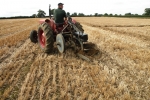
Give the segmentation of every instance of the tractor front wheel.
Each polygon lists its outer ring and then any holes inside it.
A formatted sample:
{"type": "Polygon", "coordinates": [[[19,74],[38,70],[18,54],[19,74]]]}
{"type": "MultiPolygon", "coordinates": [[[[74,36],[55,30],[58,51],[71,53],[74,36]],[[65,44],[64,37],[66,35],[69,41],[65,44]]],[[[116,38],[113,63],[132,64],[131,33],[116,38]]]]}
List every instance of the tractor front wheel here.
{"type": "Polygon", "coordinates": [[[37,31],[36,30],[32,30],[30,34],[30,38],[31,42],[35,43],[39,42],[38,41],[37,31]]]}
{"type": "Polygon", "coordinates": [[[47,53],[51,53],[53,50],[54,38],[52,30],[50,26],[48,25],[50,24],[48,24],[45,22],[39,26],[38,31],[38,41],[40,46],[43,51],[47,53]]]}

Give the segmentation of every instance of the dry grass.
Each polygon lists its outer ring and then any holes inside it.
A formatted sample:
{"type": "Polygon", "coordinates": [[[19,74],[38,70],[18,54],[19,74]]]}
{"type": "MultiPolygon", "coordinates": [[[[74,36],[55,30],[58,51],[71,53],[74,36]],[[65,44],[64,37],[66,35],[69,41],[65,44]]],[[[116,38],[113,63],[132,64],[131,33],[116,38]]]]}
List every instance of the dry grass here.
{"type": "Polygon", "coordinates": [[[95,26],[102,27],[137,27],[150,26],[150,19],[145,19],[131,18],[121,18],[107,17],[92,17],[88,18],[90,17],[85,17],[84,19],[79,17],[78,18],[74,18],[84,24],[95,26]]]}
{"type": "MultiPolygon", "coordinates": [[[[5,32],[6,35],[0,38],[1,47],[0,54],[1,55],[0,60],[0,98],[3,100],[7,99],[16,100],[25,100],[29,99],[34,100],[57,100],[55,99],[64,100],[108,100],[106,99],[112,100],[116,99],[123,100],[148,100],[150,96],[150,54],[149,38],[150,36],[149,24],[149,19],[143,19],[111,18],[76,18],[83,26],[86,32],[89,36],[89,41],[95,43],[100,51],[102,53],[95,56],[94,61],[91,63],[84,61],[76,56],[71,49],[67,49],[66,54],[56,54],[48,55],[44,53],[40,50],[38,45],[31,43],[28,38],[30,30],[37,29],[38,24],[35,20],[31,19],[22,20],[1,20],[0,25],[4,27],[11,27],[7,24],[11,22],[16,22],[16,25],[19,25],[20,21],[24,22],[24,28],[19,26],[18,33],[9,34],[5,32]],[[32,23],[33,27],[26,27],[32,23]],[[142,27],[138,27],[142,25],[142,27]]],[[[18,26],[12,26],[11,26],[14,33],[18,26]]]]}

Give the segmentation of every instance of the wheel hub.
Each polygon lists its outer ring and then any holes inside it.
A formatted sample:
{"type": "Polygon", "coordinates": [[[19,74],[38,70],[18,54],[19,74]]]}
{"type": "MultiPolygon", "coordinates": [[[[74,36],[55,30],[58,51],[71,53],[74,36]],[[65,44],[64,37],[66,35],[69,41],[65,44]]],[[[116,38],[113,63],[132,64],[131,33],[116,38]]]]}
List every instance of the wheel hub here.
{"type": "Polygon", "coordinates": [[[56,37],[56,44],[58,49],[60,53],[63,53],[65,49],[65,43],[64,38],[62,34],[58,34],[56,37]]]}
{"type": "Polygon", "coordinates": [[[45,37],[45,35],[43,31],[41,30],[39,34],[40,39],[39,37],[40,41],[39,39],[41,47],[44,48],[46,44],[45,40],[46,42],[45,37]]]}

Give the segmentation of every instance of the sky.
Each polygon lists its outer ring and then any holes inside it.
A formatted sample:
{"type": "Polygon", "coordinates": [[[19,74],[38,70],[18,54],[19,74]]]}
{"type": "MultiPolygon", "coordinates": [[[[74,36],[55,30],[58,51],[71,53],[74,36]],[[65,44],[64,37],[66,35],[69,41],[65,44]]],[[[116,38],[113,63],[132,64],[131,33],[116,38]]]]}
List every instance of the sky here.
{"type": "Polygon", "coordinates": [[[144,9],[146,8],[150,8],[150,0],[0,0],[0,17],[4,17],[21,16],[30,16],[34,14],[37,14],[37,11],[40,9],[45,11],[47,16],[49,14],[48,11],[49,4],[51,4],[51,7],[52,9],[57,8],[57,4],[60,2],[64,3],[64,9],[66,12],[70,12],[71,14],[75,12],[78,13],[83,13],[87,15],[88,13],[88,15],[97,13],[102,14],[106,13],[111,14],[120,14],[124,15],[126,13],[138,14],[140,15],[144,13],[144,9]]]}

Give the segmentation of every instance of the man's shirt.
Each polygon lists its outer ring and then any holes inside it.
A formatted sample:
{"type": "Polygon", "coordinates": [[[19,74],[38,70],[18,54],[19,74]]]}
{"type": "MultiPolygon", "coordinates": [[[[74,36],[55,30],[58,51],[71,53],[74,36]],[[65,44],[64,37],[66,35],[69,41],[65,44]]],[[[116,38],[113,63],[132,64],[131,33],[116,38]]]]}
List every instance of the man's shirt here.
{"type": "Polygon", "coordinates": [[[60,8],[59,8],[55,10],[54,11],[54,17],[55,23],[64,23],[64,16],[66,19],[66,12],[60,8]]]}

